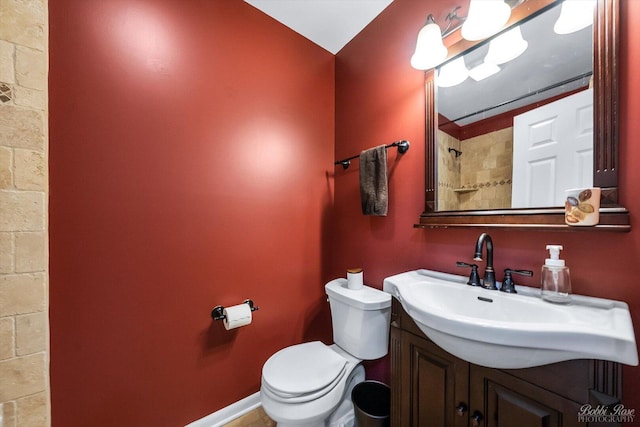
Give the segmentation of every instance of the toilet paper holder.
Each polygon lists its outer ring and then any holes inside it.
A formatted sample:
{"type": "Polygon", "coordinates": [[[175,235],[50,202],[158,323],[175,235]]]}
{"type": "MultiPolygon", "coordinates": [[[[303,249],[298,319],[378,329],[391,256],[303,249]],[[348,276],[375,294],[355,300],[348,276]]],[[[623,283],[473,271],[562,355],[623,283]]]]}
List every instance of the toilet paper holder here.
{"type": "MultiPolygon", "coordinates": [[[[224,310],[224,306],[220,305],[216,305],[211,312],[211,317],[215,320],[221,320],[225,319],[224,310]]],[[[243,301],[243,303],[248,304],[252,312],[258,310],[259,308],[260,307],[254,306],[254,302],[250,299],[247,299],[243,301]]]]}

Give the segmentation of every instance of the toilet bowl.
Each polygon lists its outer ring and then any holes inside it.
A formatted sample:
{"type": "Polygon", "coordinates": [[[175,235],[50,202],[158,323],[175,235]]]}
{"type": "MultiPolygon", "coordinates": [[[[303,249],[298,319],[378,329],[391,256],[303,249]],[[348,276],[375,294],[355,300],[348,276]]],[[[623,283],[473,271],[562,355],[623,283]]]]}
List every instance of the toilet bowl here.
{"type": "Polygon", "coordinates": [[[262,378],[261,399],[264,410],[281,426],[317,426],[332,425],[326,421],[332,415],[334,419],[344,418],[351,408],[347,407],[343,414],[333,413],[345,396],[350,397],[350,390],[358,383],[364,381],[364,369],[360,364],[360,360],[348,354],[335,345],[328,346],[320,342],[316,341],[285,348],[272,356],[265,364],[262,378]]]}
{"type": "Polygon", "coordinates": [[[326,426],[341,427],[353,425],[353,406],[351,400],[351,389],[365,379],[365,372],[360,362],[365,359],[376,359],[387,354],[391,296],[379,290],[365,286],[361,289],[353,290],[347,288],[345,279],[336,279],[325,286],[331,306],[332,321],[335,344],[326,345],[318,341],[304,343],[285,348],[272,355],[263,366],[262,375],[261,398],[263,409],[280,427],[295,426],[315,427],[326,426]]]}

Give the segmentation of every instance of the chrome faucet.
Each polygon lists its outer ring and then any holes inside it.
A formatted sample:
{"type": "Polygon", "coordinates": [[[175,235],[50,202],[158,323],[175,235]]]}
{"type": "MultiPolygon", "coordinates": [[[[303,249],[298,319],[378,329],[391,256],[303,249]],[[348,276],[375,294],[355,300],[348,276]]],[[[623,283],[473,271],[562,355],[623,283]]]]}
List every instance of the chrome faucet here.
{"type": "Polygon", "coordinates": [[[497,290],[495,274],[493,266],[493,243],[491,237],[486,233],[482,233],[477,240],[474,257],[474,261],[482,261],[482,249],[486,242],[486,262],[484,278],[482,285],[483,288],[493,290],[497,290]]]}

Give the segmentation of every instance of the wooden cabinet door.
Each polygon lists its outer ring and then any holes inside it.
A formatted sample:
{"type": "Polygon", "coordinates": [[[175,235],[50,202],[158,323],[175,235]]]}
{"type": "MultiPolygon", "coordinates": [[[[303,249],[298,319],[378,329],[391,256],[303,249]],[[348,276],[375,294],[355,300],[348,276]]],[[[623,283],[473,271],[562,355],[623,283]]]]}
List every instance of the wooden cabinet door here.
{"type": "Polygon", "coordinates": [[[470,370],[470,411],[472,416],[475,412],[481,414],[482,419],[476,425],[471,419],[470,426],[478,425],[484,427],[567,427],[578,426],[578,412],[581,405],[549,391],[510,375],[502,371],[471,365],[470,370]]]}
{"type": "MultiPolygon", "coordinates": [[[[405,331],[398,331],[400,336],[400,364],[392,363],[393,369],[400,369],[400,375],[396,377],[397,381],[391,386],[397,389],[392,391],[400,401],[397,416],[393,416],[393,425],[400,427],[466,427],[468,423],[468,398],[469,392],[468,385],[469,363],[449,354],[431,342],[405,331]],[[458,410],[459,404],[463,404],[464,410],[458,410]]],[[[397,375],[392,372],[392,376],[397,375]]]]}

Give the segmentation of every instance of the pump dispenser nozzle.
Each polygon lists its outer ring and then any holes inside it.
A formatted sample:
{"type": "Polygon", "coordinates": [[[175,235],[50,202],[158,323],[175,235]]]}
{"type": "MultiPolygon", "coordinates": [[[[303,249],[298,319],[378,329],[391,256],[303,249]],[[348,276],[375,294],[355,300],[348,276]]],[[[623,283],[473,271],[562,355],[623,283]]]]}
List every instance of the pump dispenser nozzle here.
{"type": "Polygon", "coordinates": [[[571,285],[569,272],[569,268],[565,266],[565,261],[559,258],[563,246],[559,245],[547,245],[545,249],[549,250],[550,258],[545,259],[545,263],[542,268],[541,289],[542,298],[548,301],[558,303],[566,303],[570,302],[571,285]]]}
{"type": "Polygon", "coordinates": [[[546,248],[550,254],[550,258],[545,259],[545,265],[547,265],[559,267],[563,267],[565,264],[564,260],[559,259],[560,251],[564,249],[562,245],[547,245],[546,248]]]}

